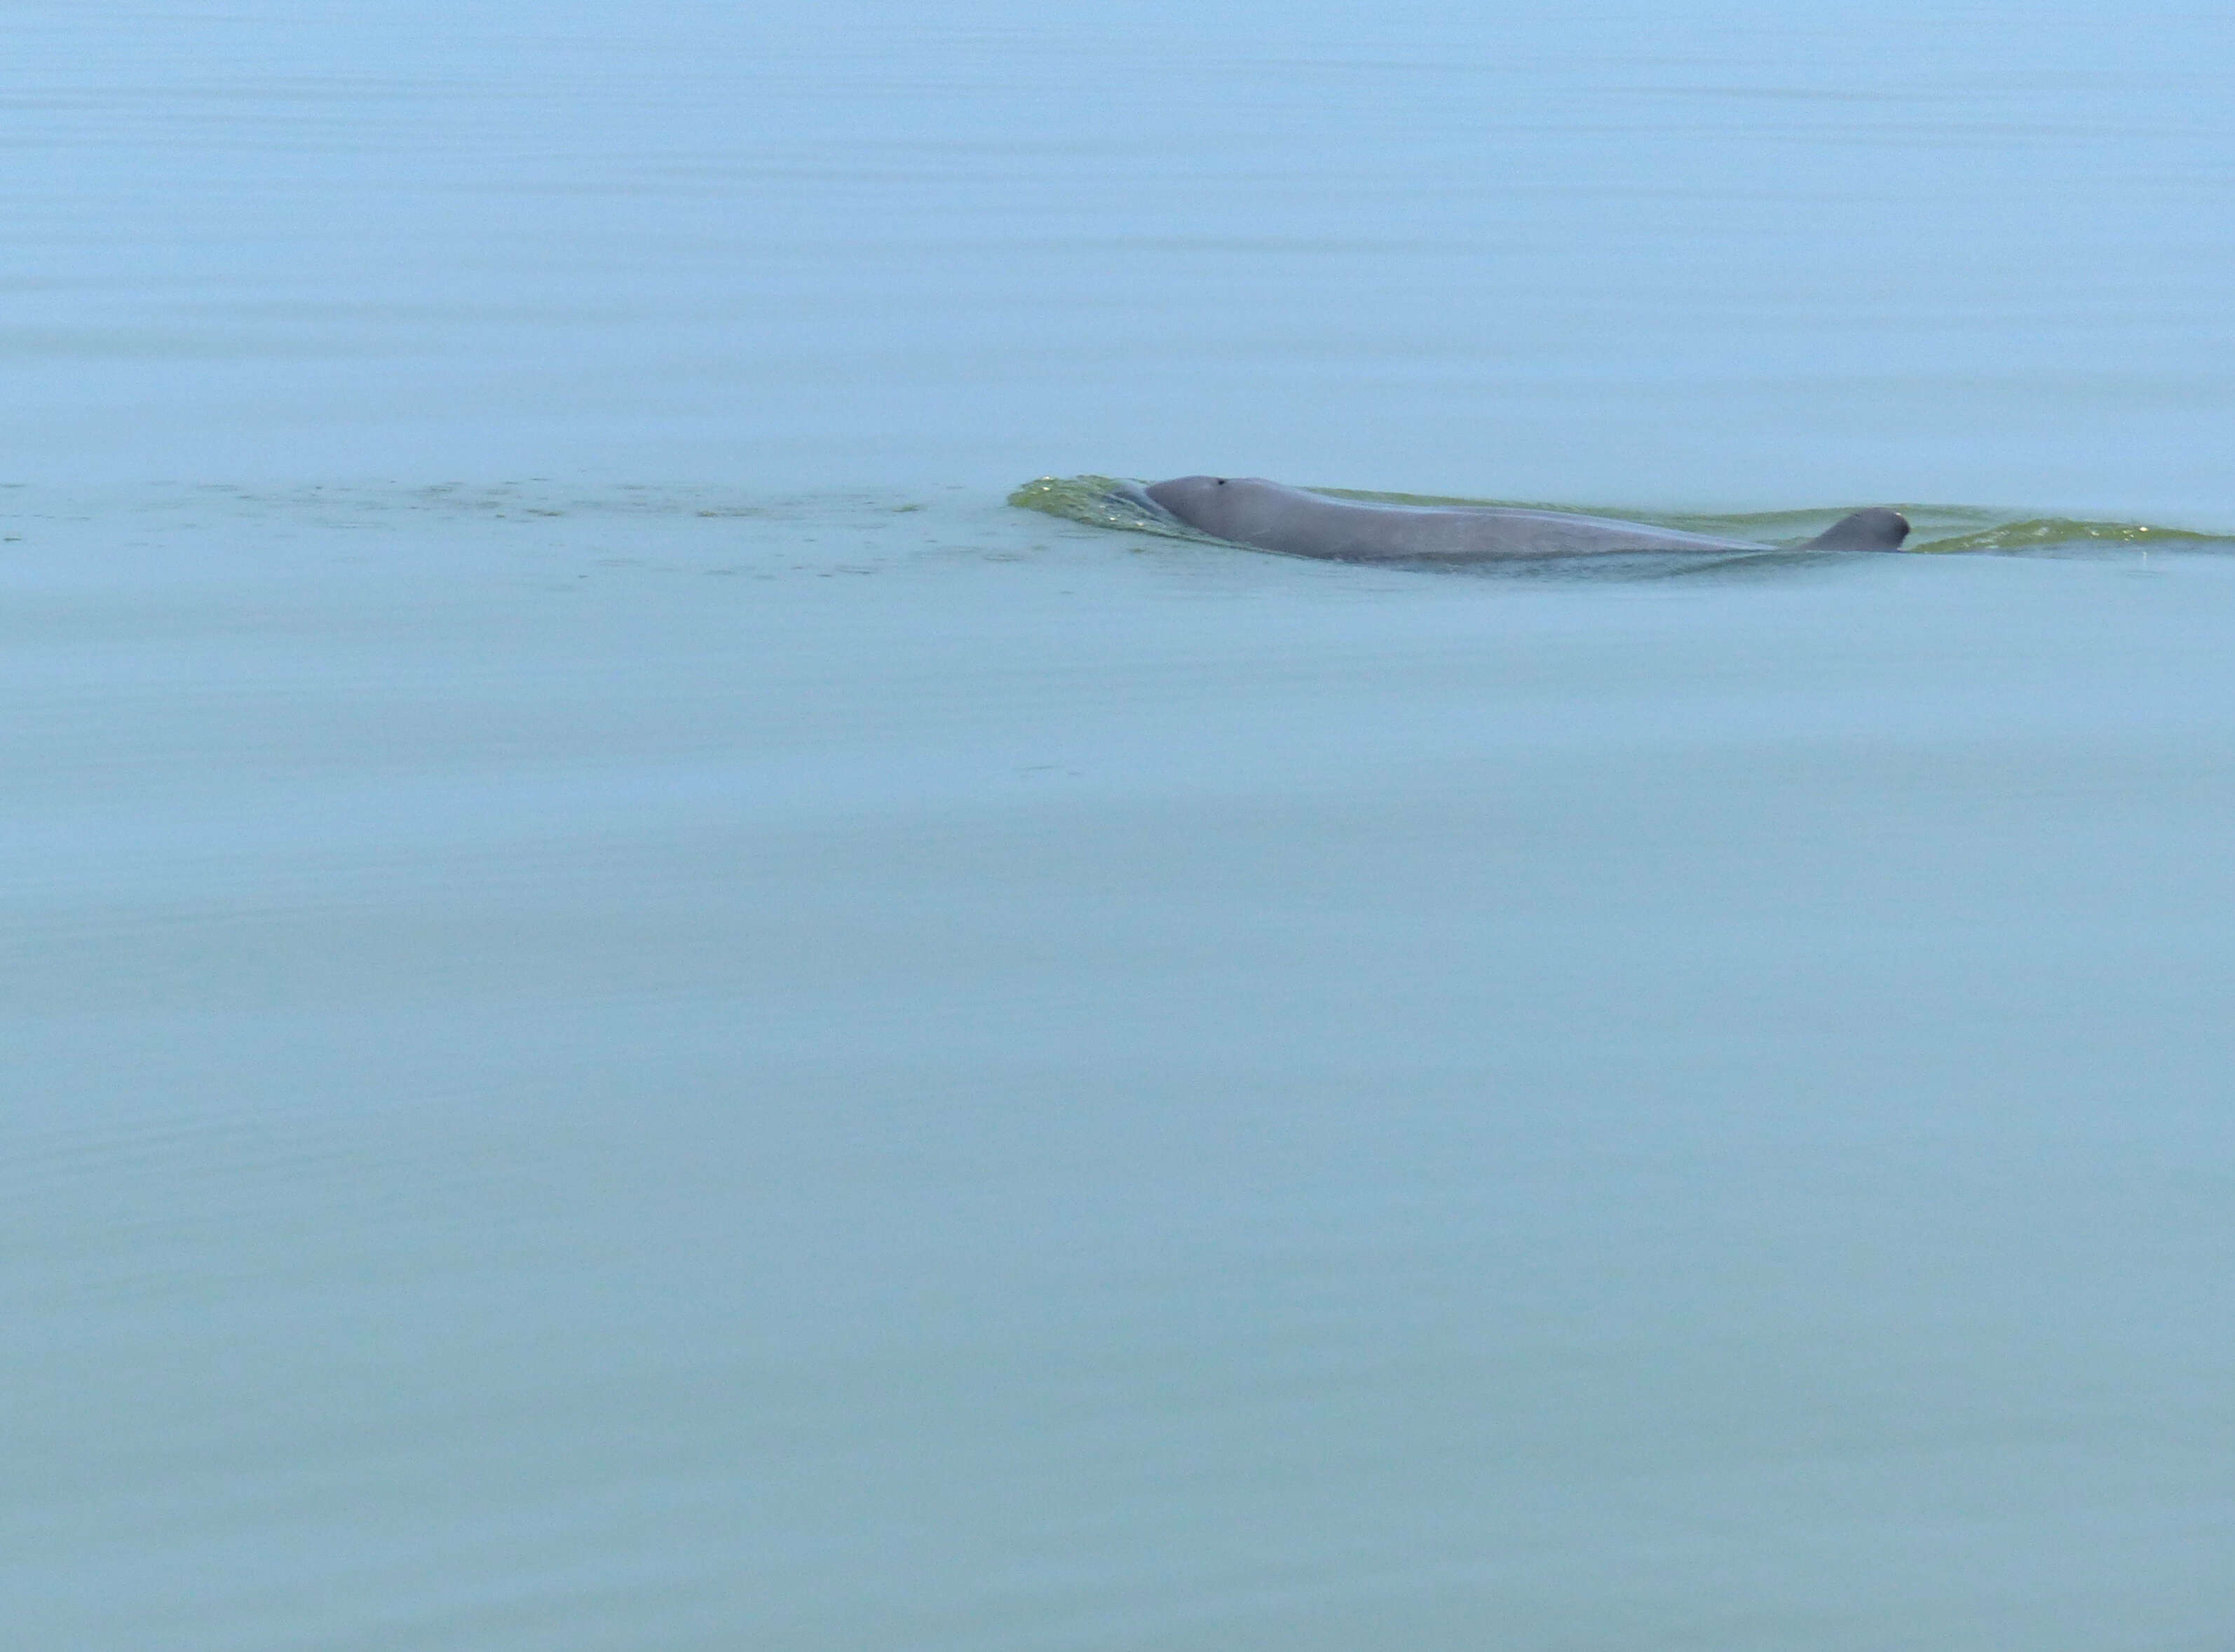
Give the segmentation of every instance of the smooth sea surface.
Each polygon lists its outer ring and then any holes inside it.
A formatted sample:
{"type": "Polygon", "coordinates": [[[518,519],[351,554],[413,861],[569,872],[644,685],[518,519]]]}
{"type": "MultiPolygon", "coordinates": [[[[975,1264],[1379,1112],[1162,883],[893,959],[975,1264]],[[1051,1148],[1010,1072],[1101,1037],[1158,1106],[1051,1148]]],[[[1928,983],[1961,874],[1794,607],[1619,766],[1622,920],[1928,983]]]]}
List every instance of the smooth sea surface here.
{"type": "Polygon", "coordinates": [[[14,0],[0,92],[0,1645],[69,1652],[2225,1652],[2235,1606],[2235,49],[2224,14],[2142,7],[1065,5],[14,0]],[[1036,479],[1201,472],[1667,517],[1910,507],[1938,553],[1447,575],[1325,565],[1093,525],[1036,479]]]}

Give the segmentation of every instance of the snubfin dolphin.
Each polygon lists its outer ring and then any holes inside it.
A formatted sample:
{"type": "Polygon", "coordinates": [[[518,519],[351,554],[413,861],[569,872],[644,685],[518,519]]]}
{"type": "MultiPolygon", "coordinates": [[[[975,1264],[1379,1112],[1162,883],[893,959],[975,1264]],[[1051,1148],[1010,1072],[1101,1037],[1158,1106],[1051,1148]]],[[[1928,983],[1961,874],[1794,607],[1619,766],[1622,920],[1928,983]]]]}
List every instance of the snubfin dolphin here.
{"type": "MultiPolygon", "coordinates": [[[[1779,547],[1605,519],[1537,510],[1488,506],[1413,506],[1345,500],[1259,479],[1189,476],[1152,484],[1139,491],[1148,501],[1186,526],[1216,538],[1267,551],[1347,561],[1471,560],[1635,553],[1767,552],[1779,547]]],[[[1897,550],[1909,532],[1909,522],[1896,510],[1875,508],[1854,512],[1797,550],[1847,552],[1897,550]]]]}

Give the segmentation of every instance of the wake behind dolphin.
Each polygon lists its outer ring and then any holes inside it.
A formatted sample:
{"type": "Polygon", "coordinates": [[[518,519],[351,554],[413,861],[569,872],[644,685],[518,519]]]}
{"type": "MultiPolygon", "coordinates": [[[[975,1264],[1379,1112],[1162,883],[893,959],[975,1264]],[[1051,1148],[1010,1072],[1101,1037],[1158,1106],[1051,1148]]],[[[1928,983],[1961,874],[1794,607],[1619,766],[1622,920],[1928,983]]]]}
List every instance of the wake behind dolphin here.
{"type": "Polygon", "coordinates": [[[1906,518],[1890,508],[1852,512],[1825,532],[1794,547],[1713,536],[1609,519],[1536,509],[1485,506],[1417,506],[1356,502],[1266,480],[1197,475],[1124,488],[1130,496],[1200,533],[1251,548],[1330,560],[1442,564],[1589,556],[1748,553],[1786,549],[1810,552],[1897,551],[1911,531],[1906,518]]]}

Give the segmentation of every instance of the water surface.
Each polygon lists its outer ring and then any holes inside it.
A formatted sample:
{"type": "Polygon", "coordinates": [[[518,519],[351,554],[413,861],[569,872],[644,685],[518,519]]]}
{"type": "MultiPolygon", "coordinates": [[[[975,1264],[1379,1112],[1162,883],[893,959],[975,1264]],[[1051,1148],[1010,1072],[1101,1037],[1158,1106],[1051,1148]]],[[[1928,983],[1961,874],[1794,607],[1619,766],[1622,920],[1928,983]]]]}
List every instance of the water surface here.
{"type": "Polygon", "coordinates": [[[6,88],[0,719],[0,1303],[7,1370],[0,1583],[14,1644],[46,1649],[2170,1649],[2219,1642],[2230,1562],[2228,980],[2235,722],[2228,334],[2229,54],[2220,19],[2164,10],[1261,10],[396,5],[17,6],[6,88]],[[1939,555],[1790,560],[1671,578],[1446,578],[1265,557],[1006,505],[1023,479],[1198,472],[1793,526],[1848,504],[1926,504],[1939,555]]]}

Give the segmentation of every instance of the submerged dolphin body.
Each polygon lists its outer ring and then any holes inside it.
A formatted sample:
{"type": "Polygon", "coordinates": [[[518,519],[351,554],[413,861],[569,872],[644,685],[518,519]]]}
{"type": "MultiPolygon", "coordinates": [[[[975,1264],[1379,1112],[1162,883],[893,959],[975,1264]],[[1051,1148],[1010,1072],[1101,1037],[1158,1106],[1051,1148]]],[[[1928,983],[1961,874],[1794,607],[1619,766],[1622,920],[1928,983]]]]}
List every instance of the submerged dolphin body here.
{"type": "MultiPolygon", "coordinates": [[[[1151,484],[1137,493],[1157,509],[1200,532],[1253,548],[1336,560],[1455,562],[1596,555],[1762,552],[1780,547],[1588,516],[1504,506],[1414,506],[1346,500],[1262,480],[1191,476],[1151,484]]],[[[1829,551],[1897,551],[1910,531],[1906,519],[1889,508],[1858,510],[1795,550],[1829,551]]]]}

